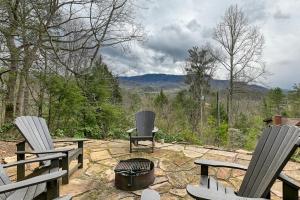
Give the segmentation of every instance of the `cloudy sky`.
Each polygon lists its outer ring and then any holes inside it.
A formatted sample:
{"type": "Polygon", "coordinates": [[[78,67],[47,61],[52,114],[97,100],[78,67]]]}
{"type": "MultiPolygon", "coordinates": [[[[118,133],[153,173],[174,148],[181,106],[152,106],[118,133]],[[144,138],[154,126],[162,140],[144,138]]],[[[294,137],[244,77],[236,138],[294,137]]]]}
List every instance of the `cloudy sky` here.
{"type": "MultiPolygon", "coordinates": [[[[268,86],[273,87],[291,88],[296,83],[300,83],[300,0],[136,0],[139,7],[136,19],[143,25],[146,34],[145,41],[141,42],[133,42],[125,50],[121,48],[109,48],[103,49],[102,54],[105,60],[116,74],[129,76],[150,73],[183,74],[183,68],[188,49],[194,46],[200,46],[208,42],[212,42],[211,37],[213,29],[220,21],[226,9],[233,4],[237,4],[243,8],[249,19],[252,24],[260,27],[261,31],[265,38],[265,44],[263,57],[270,75],[264,81],[268,86]]],[[[226,74],[223,69],[218,71],[216,78],[222,79],[226,78],[226,74]]]]}

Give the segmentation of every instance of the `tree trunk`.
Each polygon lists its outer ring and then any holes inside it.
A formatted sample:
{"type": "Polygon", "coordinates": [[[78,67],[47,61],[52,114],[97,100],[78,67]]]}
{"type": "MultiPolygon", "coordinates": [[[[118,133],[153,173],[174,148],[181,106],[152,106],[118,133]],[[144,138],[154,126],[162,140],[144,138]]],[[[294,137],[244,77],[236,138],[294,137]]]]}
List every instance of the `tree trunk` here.
{"type": "Polygon", "coordinates": [[[13,71],[9,73],[9,77],[7,87],[7,92],[5,100],[5,115],[4,120],[5,122],[9,122],[13,120],[14,116],[14,99],[15,87],[16,77],[16,73],[17,72],[13,71]]]}
{"type": "Polygon", "coordinates": [[[15,107],[16,103],[15,99],[15,95],[17,76],[17,72],[19,56],[19,52],[16,46],[14,38],[12,34],[15,30],[11,30],[11,35],[6,35],[7,42],[7,46],[9,50],[10,58],[10,63],[9,67],[10,71],[8,74],[7,91],[5,98],[5,113],[4,122],[10,122],[14,119],[15,111],[15,107]]]}
{"type": "Polygon", "coordinates": [[[203,100],[204,102],[203,95],[203,90],[201,86],[200,91],[200,126],[202,130],[203,124],[203,100]]]}
{"type": "Polygon", "coordinates": [[[233,52],[231,56],[230,54],[230,79],[229,88],[228,105],[228,123],[229,127],[232,127],[233,125],[233,116],[232,107],[234,88],[234,69],[233,56],[233,52]]]}
{"type": "Polygon", "coordinates": [[[220,108],[219,95],[219,91],[217,91],[217,120],[218,130],[220,127],[221,122],[220,115],[220,108]]]}
{"type": "Polygon", "coordinates": [[[26,115],[31,114],[30,112],[29,103],[30,105],[29,96],[30,98],[29,88],[26,86],[25,85],[24,92],[24,98],[23,107],[24,105],[23,114],[26,115]]]}
{"type": "Polygon", "coordinates": [[[25,78],[23,73],[21,73],[20,76],[19,88],[17,97],[16,108],[16,115],[18,116],[22,116],[24,112],[24,94],[26,85],[25,82],[25,78]]]}
{"type": "Polygon", "coordinates": [[[9,72],[7,86],[7,92],[5,98],[5,111],[4,122],[10,122],[14,119],[15,111],[15,94],[17,75],[17,62],[13,61],[12,60],[10,68],[12,70],[9,72]]]}

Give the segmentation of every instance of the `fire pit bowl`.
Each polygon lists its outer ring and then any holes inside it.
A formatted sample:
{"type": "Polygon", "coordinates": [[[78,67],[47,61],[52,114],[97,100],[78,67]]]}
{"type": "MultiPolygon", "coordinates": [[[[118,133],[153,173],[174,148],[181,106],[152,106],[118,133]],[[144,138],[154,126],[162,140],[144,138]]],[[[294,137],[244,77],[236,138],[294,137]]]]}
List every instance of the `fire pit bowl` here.
{"type": "Polygon", "coordinates": [[[139,190],[147,187],[153,183],[155,179],[154,172],[154,163],[151,161],[147,159],[141,158],[135,158],[131,159],[118,161],[120,162],[117,165],[114,170],[115,172],[115,186],[119,189],[129,191],[139,190]]]}

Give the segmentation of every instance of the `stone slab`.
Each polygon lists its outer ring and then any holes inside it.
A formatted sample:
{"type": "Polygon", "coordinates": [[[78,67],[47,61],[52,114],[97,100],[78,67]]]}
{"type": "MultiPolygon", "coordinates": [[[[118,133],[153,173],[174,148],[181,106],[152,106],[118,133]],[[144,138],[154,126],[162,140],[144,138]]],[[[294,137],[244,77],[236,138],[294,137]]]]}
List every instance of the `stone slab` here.
{"type": "Polygon", "coordinates": [[[203,156],[203,153],[193,151],[189,150],[183,150],[183,152],[186,157],[193,158],[199,158],[203,156]]]}
{"type": "Polygon", "coordinates": [[[183,145],[173,144],[175,145],[171,145],[164,147],[162,147],[162,149],[176,151],[176,152],[181,151],[185,150],[184,149],[184,146],[183,145]]]}
{"type": "Polygon", "coordinates": [[[107,150],[103,150],[103,151],[92,152],[90,155],[91,160],[94,162],[107,159],[111,159],[112,158],[108,151],[107,150]]]}

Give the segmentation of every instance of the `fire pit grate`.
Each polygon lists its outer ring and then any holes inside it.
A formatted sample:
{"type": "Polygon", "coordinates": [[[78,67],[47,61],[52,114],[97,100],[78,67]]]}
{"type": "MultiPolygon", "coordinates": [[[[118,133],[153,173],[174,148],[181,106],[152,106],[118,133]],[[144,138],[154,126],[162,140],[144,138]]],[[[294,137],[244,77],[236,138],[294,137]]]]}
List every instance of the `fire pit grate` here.
{"type": "Polygon", "coordinates": [[[138,190],[146,187],[153,183],[155,178],[154,175],[154,166],[153,162],[147,159],[141,158],[132,158],[134,159],[123,160],[119,161],[119,162],[115,168],[115,184],[117,188],[124,190],[138,190]]]}
{"type": "Polygon", "coordinates": [[[127,173],[132,175],[137,174],[139,174],[150,171],[151,169],[151,162],[150,160],[137,158],[138,159],[122,160],[120,161],[116,167],[115,170],[116,173],[127,173]]]}

